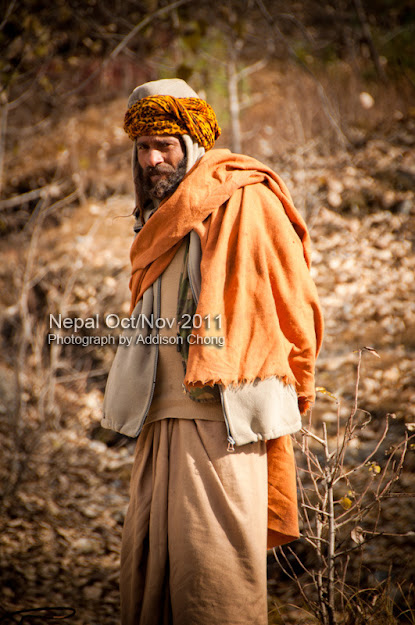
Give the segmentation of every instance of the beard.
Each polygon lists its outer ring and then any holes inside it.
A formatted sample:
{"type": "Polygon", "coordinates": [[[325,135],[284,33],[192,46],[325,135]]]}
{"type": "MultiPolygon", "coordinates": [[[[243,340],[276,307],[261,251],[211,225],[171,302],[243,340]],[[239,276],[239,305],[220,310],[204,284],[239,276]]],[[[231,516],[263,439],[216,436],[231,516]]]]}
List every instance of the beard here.
{"type": "Polygon", "coordinates": [[[162,163],[154,167],[147,167],[145,170],[138,166],[138,177],[143,190],[146,195],[153,199],[162,200],[173,194],[178,187],[183,178],[186,173],[187,165],[187,157],[185,155],[176,168],[166,163],[162,163]],[[150,178],[156,174],[163,176],[154,182],[150,178]]]}

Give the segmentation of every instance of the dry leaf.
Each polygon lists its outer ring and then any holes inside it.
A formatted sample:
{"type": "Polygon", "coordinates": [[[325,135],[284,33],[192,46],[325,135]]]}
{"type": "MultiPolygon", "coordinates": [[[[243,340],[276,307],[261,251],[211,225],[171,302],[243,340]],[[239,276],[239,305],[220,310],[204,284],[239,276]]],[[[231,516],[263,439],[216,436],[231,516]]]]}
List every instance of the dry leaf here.
{"type": "Polygon", "coordinates": [[[376,356],[376,357],[381,358],[377,351],[374,348],[366,346],[363,349],[370,352],[371,353],[376,356]]]}
{"type": "Polygon", "coordinates": [[[359,545],[364,543],[365,540],[364,531],[361,526],[356,526],[351,532],[351,538],[355,543],[359,545]]]}
{"type": "Polygon", "coordinates": [[[352,505],[352,501],[348,496],[344,496],[340,501],[341,506],[346,510],[348,510],[350,509],[352,505]]]}

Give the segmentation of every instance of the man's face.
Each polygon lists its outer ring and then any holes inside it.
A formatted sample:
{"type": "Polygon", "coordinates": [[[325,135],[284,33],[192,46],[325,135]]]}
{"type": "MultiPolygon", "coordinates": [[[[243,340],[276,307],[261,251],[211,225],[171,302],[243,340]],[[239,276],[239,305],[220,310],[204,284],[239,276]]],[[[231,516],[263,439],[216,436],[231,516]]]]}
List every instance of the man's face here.
{"type": "Polygon", "coordinates": [[[167,135],[155,135],[151,136],[141,136],[136,139],[139,169],[139,178],[145,192],[153,198],[161,200],[172,194],[176,189],[180,183],[186,172],[186,166],[187,160],[184,153],[180,139],[175,136],[167,135]]]}

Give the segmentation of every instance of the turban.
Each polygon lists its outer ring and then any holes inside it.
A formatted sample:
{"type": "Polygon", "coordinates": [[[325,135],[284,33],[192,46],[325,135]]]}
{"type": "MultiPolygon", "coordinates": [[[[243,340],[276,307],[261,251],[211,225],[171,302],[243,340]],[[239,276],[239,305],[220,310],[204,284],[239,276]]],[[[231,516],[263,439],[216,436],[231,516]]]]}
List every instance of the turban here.
{"type": "Polygon", "coordinates": [[[201,99],[193,97],[178,98],[168,95],[144,97],[131,106],[125,113],[124,130],[133,141],[137,136],[163,134],[173,135],[177,134],[181,135],[188,134],[201,146],[208,150],[213,147],[215,139],[219,137],[221,131],[218,125],[215,113],[208,103],[201,99]]]}

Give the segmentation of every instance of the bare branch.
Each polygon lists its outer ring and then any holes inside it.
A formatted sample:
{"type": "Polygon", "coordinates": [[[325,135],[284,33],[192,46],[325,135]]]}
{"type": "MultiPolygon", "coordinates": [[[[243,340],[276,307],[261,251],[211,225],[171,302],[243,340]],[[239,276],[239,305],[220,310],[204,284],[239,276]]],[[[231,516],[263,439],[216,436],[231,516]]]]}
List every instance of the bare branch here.
{"type": "Polygon", "coordinates": [[[108,65],[110,61],[114,60],[120,53],[136,35],[155,19],[166,15],[178,7],[193,1],[194,0],[176,0],[176,1],[166,6],[159,9],[139,22],[134,27],[114,49],[95,71],[90,74],[84,81],[75,88],[65,94],[66,97],[75,93],[82,89],[101,73],[102,70],[108,65]]]}
{"type": "Polygon", "coordinates": [[[237,78],[238,80],[242,80],[252,74],[266,67],[268,60],[266,59],[262,59],[244,68],[237,73],[237,78]]]}
{"type": "Polygon", "coordinates": [[[53,183],[43,187],[3,200],[0,203],[0,209],[10,209],[28,202],[39,199],[46,199],[51,193],[53,194],[57,193],[62,186],[62,183],[53,183]]]}
{"type": "Polygon", "coordinates": [[[15,3],[16,5],[16,0],[11,0],[10,4],[9,5],[4,14],[4,16],[2,21],[0,24],[0,30],[2,30],[7,22],[8,19],[14,8],[15,3]]]}
{"type": "Polygon", "coordinates": [[[6,144],[7,124],[9,105],[7,96],[7,92],[3,91],[0,95],[0,113],[1,117],[0,126],[0,196],[2,192],[3,171],[4,167],[4,160],[6,144]]]}
{"type": "Polygon", "coordinates": [[[368,463],[371,459],[376,454],[386,437],[387,433],[389,429],[389,423],[387,415],[385,419],[386,420],[385,427],[381,437],[375,447],[370,454],[366,457],[364,461],[357,466],[342,474],[337,478],[336,477],[336,482],[358,471],[368,463]]]}
{"type": "MultiPolygon", "coordinates": [[[[304,504],[300,504],[304,507],[312,510],[319,514],[323,514],[324,515],[329,516],[329,513],[325,511],[318,508],[314,507],[310,505],[307,505],[303,503],[304,504]]],[[[321,540],[320,538],[319,540],[321,540]]]]}
{"type": "Polygon", "coordinates": [[[324,447],[326,443],[325,442],[324,440],[305,428],[301,428],[301,432],[306,435],[309,436],[318,442],[324,447]]]}

